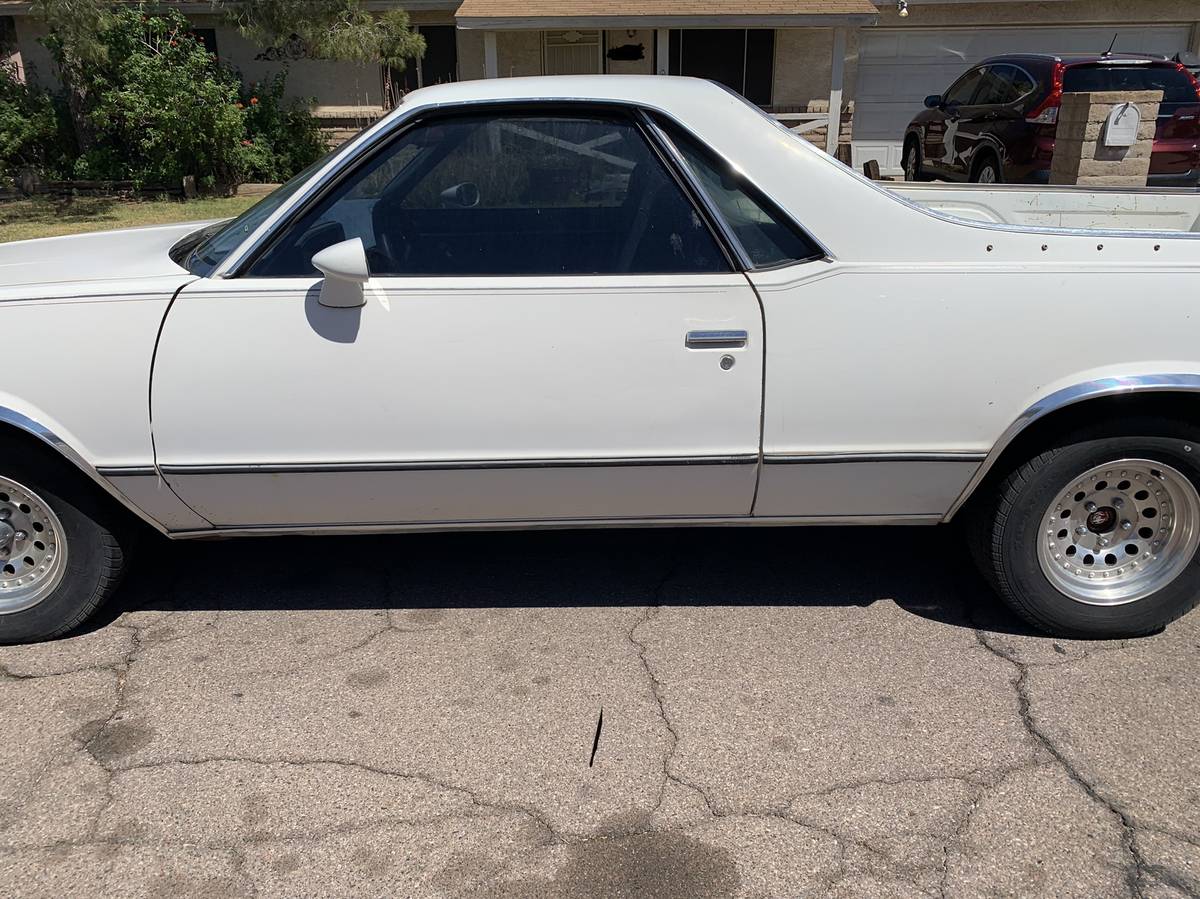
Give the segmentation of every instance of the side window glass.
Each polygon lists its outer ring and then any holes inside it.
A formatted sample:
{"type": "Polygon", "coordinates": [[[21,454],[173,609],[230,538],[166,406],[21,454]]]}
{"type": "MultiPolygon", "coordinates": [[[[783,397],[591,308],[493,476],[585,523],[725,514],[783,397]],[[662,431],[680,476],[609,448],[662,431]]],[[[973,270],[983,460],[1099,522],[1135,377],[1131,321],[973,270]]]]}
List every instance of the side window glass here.
{"type": "Polygon", "coordinates": [[[970,71],[963,76],[951,86],[943,97],[943,103],[947,105],[953,104],[964,105],[971,103],[982,75],[982,69],[977,68],[970,71]]]}
{"type": "Polygon", "coordinates": [[[669,120],[658,118],[658,122],[681,153],[687,165],[749,256],[756,269],[823,257],[823,251],[785,216],[767,202],[735,172],[695,139],[669,120]]]}
{"type": "Polygon", "coordinates": [[[1009,66],[1008,68],[1014,93],[1013,100],[1024,98],[1037,88],[1037,83],[1033,77],[1026,71],[1015,66],[1009,66]]]}
{"type": "Polygon", "coordinates": [[[439,275],[538,275],[724,272],[730,267],[712,233],[631,120],[618,116],[515,114],[447,117],[416,126],[354,172],[326,198],[302,216],[251,266],[250,277],[316,276],[310,257],[328,245],[359,236],[364,241],[372,276],[439,275]]]}
{"type": "Polygon", "coordinates": [[[1011,79],[1012,70],[1010,66],[997,65],[986,68],[980,80],[980,86],[972,105],[1003,105],[1011,102],[1017,98],[1011,79]]]}

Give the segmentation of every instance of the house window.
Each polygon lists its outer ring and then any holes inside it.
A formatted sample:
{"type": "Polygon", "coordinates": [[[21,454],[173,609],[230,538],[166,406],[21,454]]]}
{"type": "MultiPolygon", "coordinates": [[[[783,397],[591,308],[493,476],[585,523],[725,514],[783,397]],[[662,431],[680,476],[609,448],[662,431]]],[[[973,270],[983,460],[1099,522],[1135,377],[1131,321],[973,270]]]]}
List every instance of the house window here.
{"type": "Polygon", "coordinates": [[[770,29],[671,29],[669,38],[669,74],[699,77],[716,81],[733,89],[755,104],[766,106],[772,103],[775,32],[770,29]]]}
{"type": "Polygon", "coordinates": [[[208,53],[215,56],[218,52],[216,30],[213,28],[194,28],[191,32],[192,36],[202,45],[208,53]]]}
{"type": "Polygon", "coordinates": [[[15,23],[15,18],[11,16],[0,16],[0,59],[9,59],[17,53],[18,47],[15,23]]]}
{"type": "Polygon", "coordinates": [[[393,84],[400,85],[405,92],[426,86],[458,80],[457,39],[455,25],[421,25],[414,29],[425,38],[426,50],[422,58],[410,61],[402,73],[393,72],[393,84]]]}
{"type": "Polygon", "coordinates": [[[543,33],[543,73],[550,75],[581,74],[597,74],[602,72],[603,49],[601,32],[597,30],[591,31],[568,30],[564,31],[547,31],[543,33]]]}

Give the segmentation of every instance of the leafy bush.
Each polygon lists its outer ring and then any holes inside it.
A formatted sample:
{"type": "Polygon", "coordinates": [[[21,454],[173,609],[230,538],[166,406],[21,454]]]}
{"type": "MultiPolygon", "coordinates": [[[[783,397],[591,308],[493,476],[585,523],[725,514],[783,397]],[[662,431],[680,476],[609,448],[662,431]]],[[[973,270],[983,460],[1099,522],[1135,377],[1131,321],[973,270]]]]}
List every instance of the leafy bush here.
{"type": "MultiPolygon", "coordinates": [[[[89,133],[82,153],[73,166],[75,177],[177,185],[185,175],[195,175],[199,185],[211,190],[225,191],[243,179],[253,157],[244,143],[245,111],[239,104],[240,78],[220,65],[190,33],[188,21],[175,10],[162,9],[149,16],[139,7],[114,10],[98,37],[106,51],[101,61],[75,69],[72,86],[81,103],[89,133]]],[[[52,36],[46,41],[61,67],[64,63],[61,47],[52,36]]]]}
{"type": "Polygon", "coordinates": [[[312,163],[326,152],[326,144],[318,122],[308,109],[316,100],[284,100],[287,73],[283,70],[268,81],[256,83],[243,91],[242,100],[245,111],[248,169],[247,176],[250,181],[283,182],[312,163]]]}
{"type": "Polygon", "coordinates": [[[31,168],[45,177],[63,177],[74,145],[63,104],[47,91],[32,88],[17,80],[15,71],[8,66],[0,66],[0,171],[10,176],[21,168],[31,168]]]}

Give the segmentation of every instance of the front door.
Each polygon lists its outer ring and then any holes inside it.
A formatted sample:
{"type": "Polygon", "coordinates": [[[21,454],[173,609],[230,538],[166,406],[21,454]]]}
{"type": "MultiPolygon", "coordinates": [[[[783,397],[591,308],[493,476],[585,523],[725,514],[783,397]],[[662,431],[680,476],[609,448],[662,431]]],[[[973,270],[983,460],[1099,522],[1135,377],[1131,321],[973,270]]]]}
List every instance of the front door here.
{"type": "Polygon", "coordinates": [[[580,111],[490,113],[428,120],[405,131],[303,212],[236,278],[199,280],[180,293],[165,322],[153,374],[152,411],[158,462],[175,492],[217,526],[311,526],[723,517],[749,514],[757,478],[762,374],[762,320],[755,295],[632,119],[582,107],[580,111]],[[363,238],[371,271],[366,306],[346,310],[319,305],[320,279],[309,261],[316,251],[354,236],[363,238]]]}

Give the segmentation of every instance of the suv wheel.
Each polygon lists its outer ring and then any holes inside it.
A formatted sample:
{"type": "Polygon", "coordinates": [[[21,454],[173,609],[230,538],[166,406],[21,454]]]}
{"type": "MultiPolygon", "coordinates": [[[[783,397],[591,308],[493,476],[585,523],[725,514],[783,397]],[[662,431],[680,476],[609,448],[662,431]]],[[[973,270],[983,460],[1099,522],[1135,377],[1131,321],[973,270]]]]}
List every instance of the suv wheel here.
{"type": "Polygon", "coordinates": [[[1000,164],[995,155],[989,152],[982,157],[973,168],[970,180],[975,183],[988,184],[999,184],[1003,182],[1000,164]]]}
{"type": "Polygon", "coordinates": [[[922,163],[918,141],[910,139],[905,145],[902,163],[906,182],[917,182],[921,180],[922,172],[922,163]]]}
{"type": "Polygon", "coordinates": [[[974,522],[973,549],[984,573],[1010,607],[1036,627],[1056,634],[1092,638],[1132,637],[1153,633],[1193,608],[1200,599],[1200,428],[1187,424],[1160,421],[1129,429],[1128,436],[1072,440],[1028,460],[1001,482],[974,522]]]}

